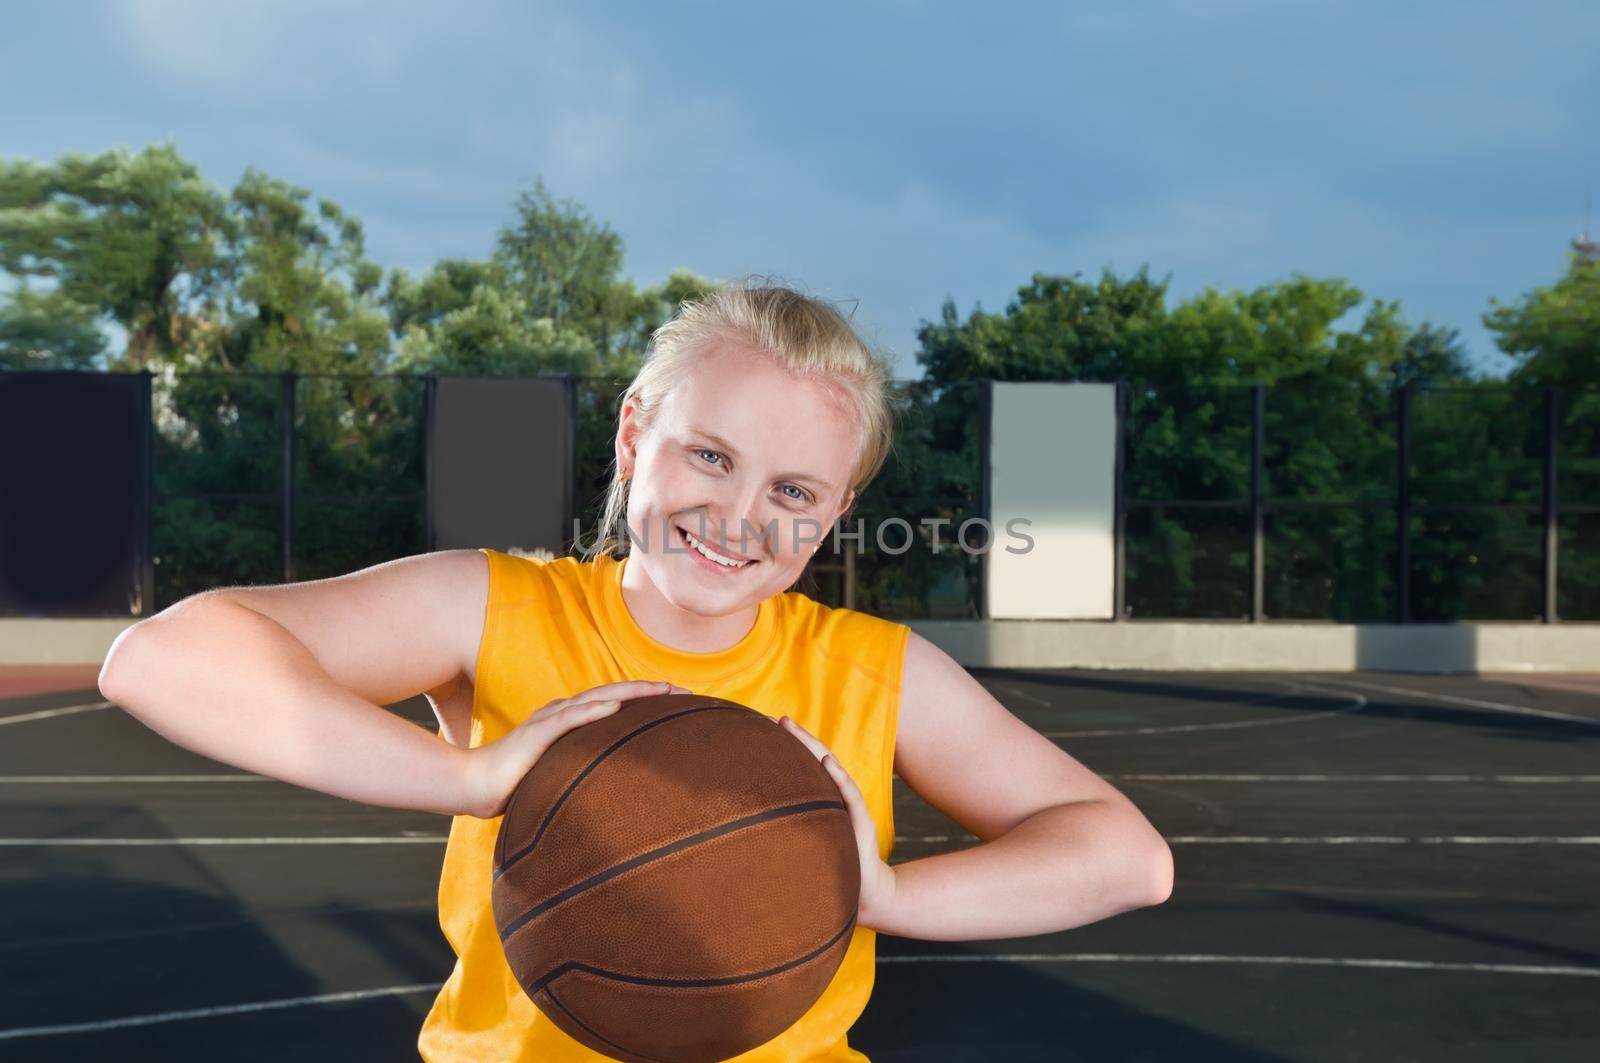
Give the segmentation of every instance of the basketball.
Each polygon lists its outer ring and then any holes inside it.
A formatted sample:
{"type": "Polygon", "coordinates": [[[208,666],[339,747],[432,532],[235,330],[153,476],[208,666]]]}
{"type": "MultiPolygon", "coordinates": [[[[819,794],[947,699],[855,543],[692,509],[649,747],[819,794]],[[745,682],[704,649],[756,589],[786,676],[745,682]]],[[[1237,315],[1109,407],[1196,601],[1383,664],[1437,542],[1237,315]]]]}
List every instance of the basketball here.
{"type": "Polygon", "coordinates": [[[851,821],[836,783],[813,754],[774,719],[735,702],[689,693],[626,700],[617,712],[564,734],[549,747],[513,793],[504,814],[494,855],[492,907],[507,963],[530,998],[564,1032],[595,1051],[629,1063],[711,1063],[740,1054],[777,1036],[799,1019],[822,994],[841,963],[853,933],[860,886],[859,859],[851,821]]]}

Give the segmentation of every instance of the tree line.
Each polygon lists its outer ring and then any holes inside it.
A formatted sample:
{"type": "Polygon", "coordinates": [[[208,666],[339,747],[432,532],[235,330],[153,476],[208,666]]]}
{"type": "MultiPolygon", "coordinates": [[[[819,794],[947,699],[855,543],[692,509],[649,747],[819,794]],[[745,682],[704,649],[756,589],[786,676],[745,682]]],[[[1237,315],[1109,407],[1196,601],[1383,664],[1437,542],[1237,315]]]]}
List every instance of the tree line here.
{"type": "MultiPolygon", "coordinates": [[[[1268,616],[1387,620],[1396,601],[1396,421],[1400,392],[1412,394],[1412,604],[1418,619],[1524,617],[1537,610],[1544,419],[1540,388],[1561,388],[1562,615],[1600,616],[1593,517],[1577,507],[1600,502],[1600,416],[1592,389],[1600,375],[1600,262],[1576,253],[1554,283],[1488,306],[1482,319],[1514,367],[1501,379],[1473,369],[1454,327],[1407,320],[1398,301],[1371,298],[1344,280],[1295,275],[1245,291],[1206,290],[1178,301],[1146,267],[1128,275],[1033,275],[1002,310],[960,313],[951,298],[917,332],[920,379],[899,384],[896,455],[852,516],[974,516],[978,502],[979,380],[1124,381],[1128,404],[1128,603],[1134,616],[1234,616],[1247,608],[1249,548],[1247,498],[1253,428],[1250,385],[1265,384],[1268,616]]],[[[168,144],[41,161],[0,159],[0,369],[177,370],[161,387],[157,464],[163,599],[227,580],[274,578],[277,383],[228,376],[242,371],[353,374],[349,379],[304,382],[297,409],[307,577],[415,551],[422,530],[415,503],[349,506],[356,494],[403,499],[404,485],[421,483],[418,390],[409,380],[358,379],[367,374],[574,374],[579,382],[579,505],[593,505],[605,483],[616,397],[643,359],[651,331],[717,282],[683,268],[646,287],[622,276],[623,240],[604,223],[536,182],[513,199],[509,217],[482,258],[443,259],[419,275],[370,260],[361,222],[329,199],[252,168],[224,191],[168,144]],[[260,485],[263,499],[224,506],[198,496],[239,492],[260,485]]],[[[858,567],[858,607],[892,615],[971,615],[977,598],[977,561],[957,551],[878,557],[870,541],[858,567]]]]}

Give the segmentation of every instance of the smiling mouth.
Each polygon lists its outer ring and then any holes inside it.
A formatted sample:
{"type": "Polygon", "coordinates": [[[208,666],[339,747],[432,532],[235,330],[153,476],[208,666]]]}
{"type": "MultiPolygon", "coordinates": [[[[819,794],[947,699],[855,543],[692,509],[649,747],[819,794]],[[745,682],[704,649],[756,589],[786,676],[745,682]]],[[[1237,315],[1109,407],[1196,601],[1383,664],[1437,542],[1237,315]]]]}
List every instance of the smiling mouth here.
{"type": "Polygon", "coordinates": [[[754,559],[740,559],[721,554],[714,550],[683,528],[677,527],[680,537],[689,549],[718,565],[731,571],[747,568],[756,563],[754,559]]]}

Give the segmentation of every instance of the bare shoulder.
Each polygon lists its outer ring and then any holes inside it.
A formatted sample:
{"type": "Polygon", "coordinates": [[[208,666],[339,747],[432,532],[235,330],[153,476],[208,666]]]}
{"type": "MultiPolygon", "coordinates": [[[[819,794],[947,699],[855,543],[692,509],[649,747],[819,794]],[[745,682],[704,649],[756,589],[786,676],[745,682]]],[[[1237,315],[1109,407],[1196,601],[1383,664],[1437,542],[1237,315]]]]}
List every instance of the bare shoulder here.
{"type": "Polygon", "coordinates": [[[382,705],[451,686],[464,678],[473,681],[489,595],[489,558],[481,551],[464,549],[430,552],[391,560],[340,576],[283,585],[218,589],[201,597],[224,597],[277,621],[308,647],[337,683],[382,705]]]}
{"type": "Polygon", "coordinates": [[[996,837],[1044,807],[1082,800],[1120,798],[1112,787],[1003,705],[956,660],[929,640],[912,630],[907,639],[896,736],[895,771],[921,797],[984,840],[996,837]]]}

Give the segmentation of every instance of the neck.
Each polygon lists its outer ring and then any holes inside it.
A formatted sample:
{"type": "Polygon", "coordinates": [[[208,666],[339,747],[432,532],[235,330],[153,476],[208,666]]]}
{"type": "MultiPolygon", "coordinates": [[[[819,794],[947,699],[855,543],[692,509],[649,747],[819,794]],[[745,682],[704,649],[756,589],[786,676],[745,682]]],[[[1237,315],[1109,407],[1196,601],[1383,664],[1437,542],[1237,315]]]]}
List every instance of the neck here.
{"type": "Polygon", "coordinates": [[[624,603],[631,617],[641,630],[652,639],[675,650],[690,653],[714,653],[729,649],[738,644],[754,627],[759,613],[759,606],[751,606],[732,614],[710,617],[698,615],[676,607],[662,596],[636,559],[630,559],[624,567],[620,586],[624,603]]]}

